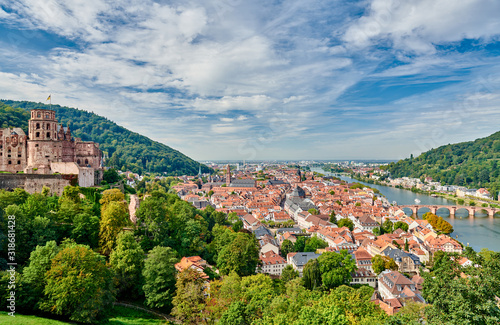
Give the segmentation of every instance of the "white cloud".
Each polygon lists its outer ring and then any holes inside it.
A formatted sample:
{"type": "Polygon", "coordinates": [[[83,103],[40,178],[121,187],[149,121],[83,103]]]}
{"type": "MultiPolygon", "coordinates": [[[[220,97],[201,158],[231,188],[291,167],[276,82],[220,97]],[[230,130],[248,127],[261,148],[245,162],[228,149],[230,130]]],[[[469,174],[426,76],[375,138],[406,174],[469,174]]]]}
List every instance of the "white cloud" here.
{"type": "Polygon", "coordinates": [[[459,41],[465,38],[488,40],[497,34],[500,29],[500,22],[497,17],[500,10],[500,2],[485,0],[465,0],[461,1],[449,0],[429,0],[411,1],[389,0],[372,0],[367,14],[357,20],[346,32],[344,38],[351,45],[364,47],[376,43],[381,39],[391,40],[395,48],[418,53],[435,53],[435,44],[440,44],[459,41]]]}
{"type": "Polygon", "coordinates": [[[219,113],[234,110],[242,110],[255,111],[266,110],[270,108],[270,106],[278,102],[277,100],[265,95],[257,95],[249,97],[239,96],[225,96],[219,99],[212,100],[206,99],[196,98],[193,104],[194,109],[198,111],[204,111],[214,113],[219,113]]]}

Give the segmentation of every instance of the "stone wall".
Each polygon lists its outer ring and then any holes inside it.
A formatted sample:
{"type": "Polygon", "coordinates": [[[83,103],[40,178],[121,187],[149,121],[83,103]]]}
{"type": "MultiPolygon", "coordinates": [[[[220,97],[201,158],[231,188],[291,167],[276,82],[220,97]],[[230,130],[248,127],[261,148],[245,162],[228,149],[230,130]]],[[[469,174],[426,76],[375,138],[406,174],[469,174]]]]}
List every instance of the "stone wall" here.
{"type": "Polygon", "coordinates": [[[51,188],[51,193],[56,193],[61,196],[65,186],[71,185],[71,179],[70,175],[47,175],[25,174],[0,174],[0,189],[13,190],[16,188],[22,188],[31,194],[36,192],[40,193],[44,186],[51,188]]]}

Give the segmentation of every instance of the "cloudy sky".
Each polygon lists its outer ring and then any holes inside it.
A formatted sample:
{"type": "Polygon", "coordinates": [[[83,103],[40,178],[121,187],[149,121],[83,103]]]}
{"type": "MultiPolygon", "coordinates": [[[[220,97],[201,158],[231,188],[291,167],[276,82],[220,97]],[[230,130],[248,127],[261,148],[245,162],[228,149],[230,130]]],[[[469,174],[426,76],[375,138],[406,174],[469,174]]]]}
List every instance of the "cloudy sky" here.
{"type": "Polygon", "coordinates": [[[125,0],[117,1],[89,0],[0,0],[0,98],[43,102],[52,93],[53,103],[92,111],[130,129],[173,147],[196,159],[399,159],[445,144],[482,138],[500,129],[500,0],[369,0],[363,1],[289,0],[212,0],[174,1],[125,0]]]}

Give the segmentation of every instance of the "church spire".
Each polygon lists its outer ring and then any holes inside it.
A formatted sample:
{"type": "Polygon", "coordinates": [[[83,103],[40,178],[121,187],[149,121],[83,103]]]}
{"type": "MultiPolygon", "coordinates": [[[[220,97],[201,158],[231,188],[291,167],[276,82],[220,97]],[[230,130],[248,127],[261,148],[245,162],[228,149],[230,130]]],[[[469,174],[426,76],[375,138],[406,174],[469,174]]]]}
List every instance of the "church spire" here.
{"type": "Polygon", "coordinates": [[[226,185],[229,186],[231,182],[231,177],[230,166],[228,163],[226,173],[226,185]]]}

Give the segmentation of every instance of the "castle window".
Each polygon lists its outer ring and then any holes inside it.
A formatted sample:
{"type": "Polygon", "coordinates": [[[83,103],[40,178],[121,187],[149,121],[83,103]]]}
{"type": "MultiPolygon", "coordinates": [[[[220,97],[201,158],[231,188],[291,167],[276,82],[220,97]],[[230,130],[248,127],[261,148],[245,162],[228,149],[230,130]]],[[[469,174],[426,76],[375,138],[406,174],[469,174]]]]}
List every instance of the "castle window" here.
{"type": "Polygon", "coordinates": [[[47,124],[47,128],[45,129],[50,130],[50,124],[47,124]]]}
{"type": "Polygon", "coordinates": [[[50,132],[47,132],[47,138],[51,139],[50,138],[50,132]]]}
{"type": "Polygon", "coordinates": [[[39,119],[41,117],[41,113],[38,113],[37,116],[39,119]]]}
{"type": "Polygon", "coordinates": [[[79,159],[77,161],[78,166],[79,164],[80,166],[80,162],[81,163],[79,159]]]}
{"type": "Polygon", "coordinates": [[[17,164],[20,165],[21,163],[20,159],[19,161],[18,159],[17,164]]]}
{"type": "Polygon", "coordinates": [[[36,129],[40,129],[40,124],[38,123],[36,123],[36,129]]]}
{"type": "Polygon", "coordinates": [[[10,165],[13,163],[9,160],[8,163],[10,165]]]}
{"type": "Polygon", "coordinates": [[[48,119],[50,118],[50,116],[47,112],[45,117],[47,118],[45,119],[48,119]]]}
{"type": "Polygon", "coordinates": [[[38,143],[37,145],[36,143],[35,147],[39,147],[38,143]]]}
{"type": "Polygon", "coordinates": [[[88,165],[88,159],[85,159],[85,165],[88,165]]]}
{"type": "Polygon", "coordinates": [[[38,138],[40,137],[40,132],[36,132],[36,136],[35,134],[36,138],[38,138]]]}

